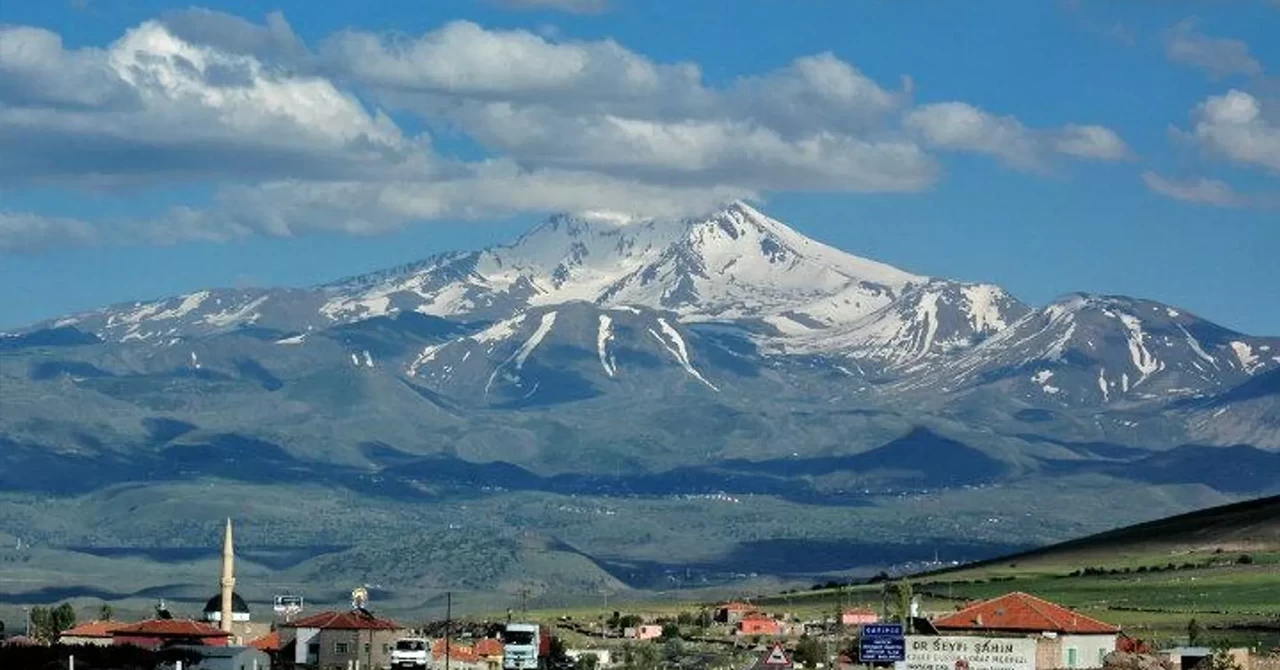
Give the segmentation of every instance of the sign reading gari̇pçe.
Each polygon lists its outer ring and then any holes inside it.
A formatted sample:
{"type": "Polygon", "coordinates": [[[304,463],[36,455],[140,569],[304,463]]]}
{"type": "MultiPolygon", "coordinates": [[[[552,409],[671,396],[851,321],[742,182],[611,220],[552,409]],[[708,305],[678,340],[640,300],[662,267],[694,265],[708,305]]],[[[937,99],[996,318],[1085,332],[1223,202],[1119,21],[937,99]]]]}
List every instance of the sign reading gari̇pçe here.
{"type": "Polygon", "coordinates": [[[948,636],[914,636],[907,636],[906,665],[907,670],[1035,670],[1036,652],[1036,641],[1028,638],[991,638],[948,636]]]}

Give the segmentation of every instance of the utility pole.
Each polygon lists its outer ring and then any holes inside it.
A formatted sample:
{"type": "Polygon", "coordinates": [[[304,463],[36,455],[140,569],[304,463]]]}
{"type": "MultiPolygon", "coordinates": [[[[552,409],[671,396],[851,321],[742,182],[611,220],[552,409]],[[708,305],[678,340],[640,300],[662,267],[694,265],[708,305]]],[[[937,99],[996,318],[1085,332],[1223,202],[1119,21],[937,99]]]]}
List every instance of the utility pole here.
{"type": "Polygon", "coordinates": [[[446,617],[445,640],[445,670],[449,670],[451,658],[451,628],[452,624],[451,615],[451,592],[447,592],[446,597],[446,617]]]}

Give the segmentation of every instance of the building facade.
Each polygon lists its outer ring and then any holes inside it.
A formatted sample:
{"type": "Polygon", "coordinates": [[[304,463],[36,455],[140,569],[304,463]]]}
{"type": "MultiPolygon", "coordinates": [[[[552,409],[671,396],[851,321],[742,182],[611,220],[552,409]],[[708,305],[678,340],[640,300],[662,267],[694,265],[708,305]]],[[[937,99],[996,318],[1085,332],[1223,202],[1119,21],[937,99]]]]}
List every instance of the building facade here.
{"type": "Polygon", "coordinates": [[[763,614],[757,613],[753,613],[745,616],[738,622],[736,631],[738,635],[749,636],[775,636],[781,634],[781,629],[778,621],[763,614]]]}
{"type": "Polygon", "coordinates": [[[960,634],[980,636],[1024,636],[1036,639],[1036,669],[1041,670],[1101,668],[1106,655],[1117,649],[1120,633],[1119,628],[1026,593],[1016,592],[973,605],[933,621],[933,626],[944,634],[955,635],[960,634]]]}
{"type": "Polygon", "coordinates": [[[282,663],[303,664],[322,670],[344,670],[358,662],[362,668],[388,667],[395,641],[409,632],[406,628],[389,619],[378,618],[365,610],[353,610],[348,612],[323,612],[281,625],[279,629],[281,649],[278,658],[282,663]]]}

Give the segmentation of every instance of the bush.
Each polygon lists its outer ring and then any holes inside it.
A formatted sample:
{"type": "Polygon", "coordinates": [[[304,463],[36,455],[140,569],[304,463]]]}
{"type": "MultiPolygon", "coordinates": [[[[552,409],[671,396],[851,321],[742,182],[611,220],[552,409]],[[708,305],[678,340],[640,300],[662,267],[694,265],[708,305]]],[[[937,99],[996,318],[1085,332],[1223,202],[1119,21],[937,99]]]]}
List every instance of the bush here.
{"type": "Polygon", "coordinates": [[[1245,554],[1238,557],[1235,562],[1239,565],[1249,565],[1253,564],[1254,560],[1252,556],[1248,554],[1245,554]]]}

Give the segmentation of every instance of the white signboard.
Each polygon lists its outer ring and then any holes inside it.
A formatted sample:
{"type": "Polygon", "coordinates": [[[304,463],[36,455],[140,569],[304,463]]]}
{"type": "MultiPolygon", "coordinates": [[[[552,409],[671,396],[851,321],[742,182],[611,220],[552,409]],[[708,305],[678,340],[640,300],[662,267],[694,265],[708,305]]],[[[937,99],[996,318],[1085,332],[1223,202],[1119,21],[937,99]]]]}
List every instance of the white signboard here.
{"type": "Polygon", "coordinates": [[[1036,640],[1028,638],[997,638],[946,636],[922,636],[915,635],[906,637],[906,670],[1035,670],[1036,658],[1036,640]]]}

